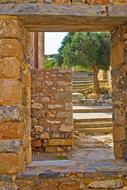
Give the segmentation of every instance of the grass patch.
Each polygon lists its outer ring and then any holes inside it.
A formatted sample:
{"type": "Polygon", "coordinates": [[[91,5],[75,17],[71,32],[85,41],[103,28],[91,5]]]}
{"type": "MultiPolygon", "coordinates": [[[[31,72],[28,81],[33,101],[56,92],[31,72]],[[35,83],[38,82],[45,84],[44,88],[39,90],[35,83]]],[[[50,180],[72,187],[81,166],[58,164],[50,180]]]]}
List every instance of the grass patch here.
{"type": "Polygon", "coordinates": [[[57,157],[56,155],[54,159],[57,160],[69,160],[67,156],[65,155],[57,155],[57,157]]]}

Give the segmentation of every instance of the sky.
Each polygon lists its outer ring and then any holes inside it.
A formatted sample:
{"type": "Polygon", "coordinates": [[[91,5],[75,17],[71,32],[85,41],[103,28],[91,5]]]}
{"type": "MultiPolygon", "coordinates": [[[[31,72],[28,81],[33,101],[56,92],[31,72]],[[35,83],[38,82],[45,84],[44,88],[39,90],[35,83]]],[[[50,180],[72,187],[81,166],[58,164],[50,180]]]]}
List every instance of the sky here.
{"type": "Polygon", "coordinates": [[[63,39],[67,33],[68,32],[45,32],[45,53],[46,55],[51,54],[56,54],[58,50],[61,45],[61,43],[63,39]]]}

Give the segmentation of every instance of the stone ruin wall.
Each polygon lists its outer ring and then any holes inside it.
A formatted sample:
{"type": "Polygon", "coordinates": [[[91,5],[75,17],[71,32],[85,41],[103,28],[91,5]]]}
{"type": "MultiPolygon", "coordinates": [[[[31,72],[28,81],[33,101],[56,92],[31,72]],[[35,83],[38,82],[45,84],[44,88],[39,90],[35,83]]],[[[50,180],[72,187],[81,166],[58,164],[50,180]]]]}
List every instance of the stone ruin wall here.
{"type": "Polygon", "coordinates": [[[75,4],[127,4],[127,1],[125,0],[0,0],[0,3],[12,3],[10,2],[14,3],[12,2],[17,3],[29,3],[27,2],[34,3],[38,2],[49,3],[58,3],[62,4],[63,3],[67,3],[72,4],[70,3],[75,4]]]}
{"type": "Polygon", "coordinates": [[[113,119],[114,125],[113,129],[114,141],[115,156],[120,159],[123,158],[127,159],[127,111],[127,29],[126,24],[125,26],[121,26],[120,28],[113,31],[111,37],[111,56],[112,76],[112,80],[113,100],[113,119]]]}
{"type": "Polygon", "coordinates": [[[67,69],[63,69],[59,68],[60,69],[52,69],[48,70],[48,69],[37,70],[32,72],[32,106],[31,104],[32,110],[32,130],[31,134],[32,138],[32,144],[33,150],[44,152],[65,152],[70,149],[73,144],[73,132],[72,109],[72,71],[67,69]]]}
{"type": "Polygon", "coordinates": [[[8,174],[10,175],[21,172],[27,164],[31,162],[31,139],[30,134],[31,130],[30,113],[30,106],[31,98],[30,94],[31,86],[31,76],[29,70],[29,65],[27,64],[29,61],[29,56],[30,50],[29,52],[30,37],[29,32],[25,29],[20,21],[14,17],[2,16],[0,18],[0,174],[8,174]]]}

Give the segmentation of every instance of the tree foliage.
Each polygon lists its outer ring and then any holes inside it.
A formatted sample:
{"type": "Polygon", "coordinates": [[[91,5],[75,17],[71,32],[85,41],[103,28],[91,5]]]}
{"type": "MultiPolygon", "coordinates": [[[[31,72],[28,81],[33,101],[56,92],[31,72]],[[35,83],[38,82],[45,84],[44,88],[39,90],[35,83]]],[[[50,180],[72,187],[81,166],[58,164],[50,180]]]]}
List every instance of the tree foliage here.
{"type": "Polygon", "coordinates": [[[72,37],[71,35],[71,40],[62,47],[62,51],[61,53],[63,60],[63,64],[68,66],[70,67],[74,67],[79,66],[82,68],[89,69],[91,70],[94,65],[98,66],[99,69],[108,70],[110,62],[109,59],[110,55],[109,34],[107,33],[94,33],[86,32],[88,33],[82,32],[76,32],[72,37]]]}

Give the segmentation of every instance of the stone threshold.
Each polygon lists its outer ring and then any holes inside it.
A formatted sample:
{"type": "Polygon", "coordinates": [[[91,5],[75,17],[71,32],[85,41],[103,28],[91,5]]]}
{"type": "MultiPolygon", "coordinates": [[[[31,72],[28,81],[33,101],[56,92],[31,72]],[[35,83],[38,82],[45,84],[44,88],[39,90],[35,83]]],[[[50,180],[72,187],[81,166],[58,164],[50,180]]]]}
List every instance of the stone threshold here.
{"type": "Polygon", "coordinates": [[[18,188],[18,190],[30,189],[31,190],[41,190],[41,189],[45,190],[49,189],[56,190],[65,190],[67,186],[69,190],[81,190],[98,189],[96,190],[103,189],[105,190],[110,189],[117,189],[126,190],[127,188],[127,162],[123,160],[117,160],[113,159],[115,160],[107,160],[87,162],[81,162],[69,160],[46,161],[33,161],[23,173],[17,175],[15,181],[13,181],[11,177],[7,176],[0,176],[0,184],[4,182],[4,184],[9,185],[11,184],[11,190],[15,190],[15,188],[18,188]]]}
{"type": "Polygon", "coordinates": [[[81,174],[82,177],[91,177],[91,178],[96,176],[101,177],[114,177],[119,175],[120,176],[127,176],[127,162],[123,160],[114,160],[93,161],[89,162],[90,163],[75,161],[67,160],[47,161],[33,161],[28,167],[25,171],[17,176],[17,179],[25,179],[28,177],[37,177],[48,178],[61,177],[65,176],[69,174],[78,173],[76,174],[81,174]]]}

